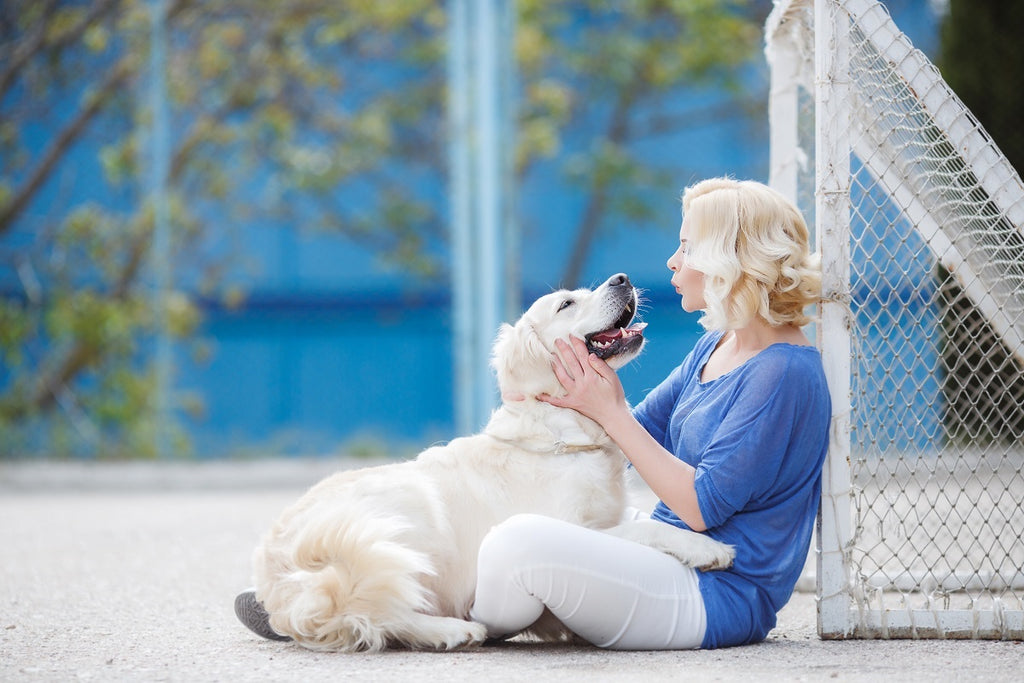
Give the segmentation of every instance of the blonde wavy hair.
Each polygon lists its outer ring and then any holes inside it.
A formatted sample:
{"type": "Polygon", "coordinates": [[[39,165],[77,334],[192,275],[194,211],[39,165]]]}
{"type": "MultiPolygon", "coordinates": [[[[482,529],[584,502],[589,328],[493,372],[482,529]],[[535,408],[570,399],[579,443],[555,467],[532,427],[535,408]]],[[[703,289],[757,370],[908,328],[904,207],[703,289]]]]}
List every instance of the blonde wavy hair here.
{"type": "Polygon", "coordinates": [[[687,266],[704,274],[706,311],[700,322],[705,328],[724,330],[742,328],[758,316],[773,326],[788,324],[803,326],[811,320],[804,309],[820,301],[821,291],[820,258],[810,252],[808,228],[798,208],[777,191],[755,181],[739,181],[729,178],[713,178],[698,183],[686,189],[682,195],[683,211],[689,222],[687,266]]]}

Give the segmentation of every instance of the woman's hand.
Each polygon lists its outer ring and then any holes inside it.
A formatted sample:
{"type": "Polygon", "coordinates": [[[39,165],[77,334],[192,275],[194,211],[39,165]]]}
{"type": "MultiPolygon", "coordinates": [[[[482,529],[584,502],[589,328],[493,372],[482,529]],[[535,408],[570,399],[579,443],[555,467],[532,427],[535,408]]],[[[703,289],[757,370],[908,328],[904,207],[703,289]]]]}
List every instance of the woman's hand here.
{"type": "Polygon", "coordinates": [[[538,395],[537,399],[556,406],[573,409],[605,426],[606,421],[618,411],[628,411],[623,388],[615,371],[603,360],[589,352],[584,341],[575,337],[570,337],[570,343],[556,339],[557,353],[551,364],[555,375],[566,392],[565,396],[538,395]]]}
{"type": "Polygon", "coordinates": [[[556,340],[557,353],[552,362],[553,369],[567,395],[558,397],[542,394],[537,399],[559,407],[571,408],[592,419],[605,429],[637,471],[661,500],[695,531],[707,530],[696,497],[694,468],[676,457],[655,440],[633,416],[626,402],[623,388],[614,370],[595,355],[590,353],[582,340],[570,336],[570,344],[556,340]]]}

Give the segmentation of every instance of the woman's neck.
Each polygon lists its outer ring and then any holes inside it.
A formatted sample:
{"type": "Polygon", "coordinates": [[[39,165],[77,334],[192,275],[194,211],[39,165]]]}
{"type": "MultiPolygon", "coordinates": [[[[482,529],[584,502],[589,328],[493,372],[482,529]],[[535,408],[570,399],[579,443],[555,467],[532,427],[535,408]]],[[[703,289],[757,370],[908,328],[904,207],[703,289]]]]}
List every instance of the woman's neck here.
{"type": "Polygon", "coordinates": [[[726,332],[723,338],[723,342],[727,342],[738,352],[744,355],[756,353],[776,343],[785,343],[799,345],[810,345],[809,341],[800,329],[792,325],[772,326],[762,319],[757,318],[747,326],[726,332]]]}
{"type": "Polygon", "coordinates": [[[722,375],[743,364],[771,345],[778,343],[784,343],[803,346],[811,344],[800,329],[792,325],[772,326],[765,321],[759,319],[743,328],[726,331],[708,360],[701,377],[702,381],[708,381],[722,375]]]}

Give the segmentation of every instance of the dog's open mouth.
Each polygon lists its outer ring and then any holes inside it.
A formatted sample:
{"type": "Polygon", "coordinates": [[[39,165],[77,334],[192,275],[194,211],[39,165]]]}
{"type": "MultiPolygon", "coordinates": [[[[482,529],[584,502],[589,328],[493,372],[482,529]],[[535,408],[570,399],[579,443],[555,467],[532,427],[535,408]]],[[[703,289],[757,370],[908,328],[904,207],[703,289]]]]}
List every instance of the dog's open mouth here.
{"type": "Polygon", "coordinates": [[[643,331],[647,323],[639,323],[631,324],[636,311],[635,300],[631,300],[624,308],[620,316],[612,327],[605,330],[588,334],[585,339],[588,350],[604,360],[611,358],[620,354],[637,350],[643,342],[643,331]]]}

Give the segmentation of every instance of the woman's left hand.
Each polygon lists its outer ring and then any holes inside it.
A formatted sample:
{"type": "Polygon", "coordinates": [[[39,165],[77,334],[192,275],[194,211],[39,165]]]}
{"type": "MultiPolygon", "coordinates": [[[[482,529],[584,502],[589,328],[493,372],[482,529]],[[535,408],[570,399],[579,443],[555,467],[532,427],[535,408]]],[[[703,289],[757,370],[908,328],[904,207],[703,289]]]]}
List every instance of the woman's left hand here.
{"type": "Polygon", "coordinates": [[[622,385],[615,371],[603,360],[589,352],[584,341],[571,335],[569,344],[560,339],[555,341],[557,353],[552,362],[555,375],[566,392],[564,396],[539,395],[537,399],[556,406],[573,409],[603,425],[608,418],[618,410],[628,410],[622,385]]]}

